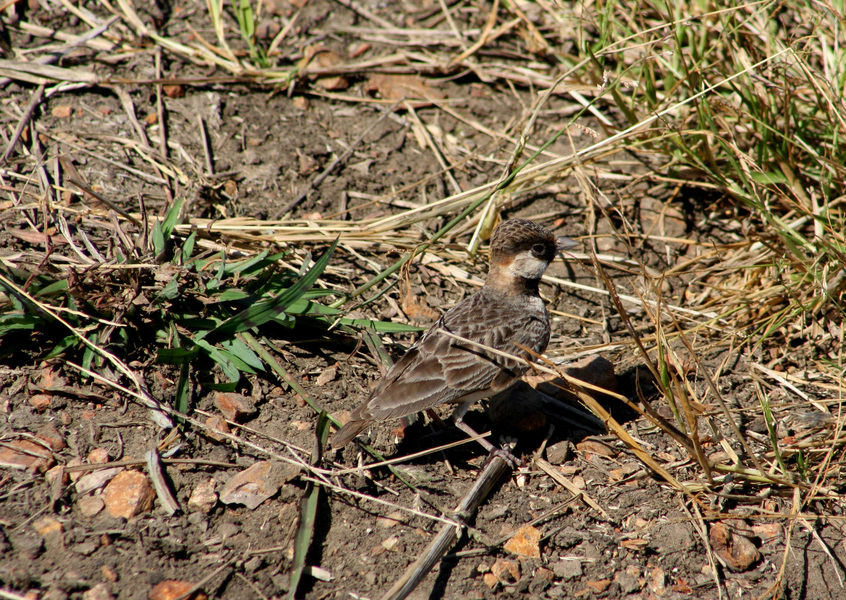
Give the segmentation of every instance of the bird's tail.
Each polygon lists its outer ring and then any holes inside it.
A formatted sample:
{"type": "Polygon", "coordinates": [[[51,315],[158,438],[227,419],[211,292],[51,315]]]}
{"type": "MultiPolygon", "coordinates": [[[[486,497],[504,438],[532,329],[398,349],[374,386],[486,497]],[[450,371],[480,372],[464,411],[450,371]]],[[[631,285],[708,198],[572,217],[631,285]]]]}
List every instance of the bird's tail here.
{"type": "Polygon", "coordinates": [[[365,419],[357,420],[353,419],[340,428],[341,429],[333,435],[329,442],[330,447],[334,449],[339,449],[346,445],[350,442],[370,424],[370,420],[365,419]]]}

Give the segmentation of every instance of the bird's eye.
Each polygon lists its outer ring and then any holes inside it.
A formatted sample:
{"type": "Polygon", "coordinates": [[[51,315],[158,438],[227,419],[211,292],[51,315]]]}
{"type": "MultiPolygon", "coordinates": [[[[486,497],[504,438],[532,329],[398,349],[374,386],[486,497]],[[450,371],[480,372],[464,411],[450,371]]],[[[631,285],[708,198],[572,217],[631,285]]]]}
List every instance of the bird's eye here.
{"type": "Polygon", "coordinates": [[[532,246],[532,253],[535,255],[540,256],[544,255],[546,251],[546,247],[542,244],[536,244],[532,246]]]}

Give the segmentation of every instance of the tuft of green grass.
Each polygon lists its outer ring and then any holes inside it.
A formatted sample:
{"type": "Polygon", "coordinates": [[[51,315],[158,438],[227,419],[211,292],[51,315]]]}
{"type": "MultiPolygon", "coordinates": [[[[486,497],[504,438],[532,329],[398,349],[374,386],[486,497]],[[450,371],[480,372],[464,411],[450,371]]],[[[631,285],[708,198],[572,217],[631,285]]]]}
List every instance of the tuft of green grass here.
{"type": "MultiPolygon", "coordinates": [[[[149,239],[149,251],[161,264],[125,273],[115,270],[98,273],[94,281],[76,281],[43,275],[33,276],[0,265],[0,285],[7,294],[4,310],[0,311],[0,352],[8,354],[26,349],[43,357],[75,356],[86,370],[99,363],[95,348],[108,347],[111,352],[145,360],[152,341],[157,362],[180,368],[175,407],[184,413],[190,406],[191,381],[208,390],[235,390],[244,374],[270,373],[267,354],[257,352],[242,335],[248,333],[261,337],[258,329],[281,327],[295,337],[300,324],[324,331],[350,332],[364,328],[377,332],[406,332],[419,330],[403,324],[348,317],[343,310],[322,304],[320,300],[339,295],[331,289],[315,288],[339,244],[336,239],[313,261],[307,255],[299,272],[279,267],[279,260],[289,257],[290,251],[272,253],[266,249],[240,260],[229,260],[223,251],[210,255],[197,252],[196,231],[183,240],[173,235],[183,203],[175,201],[163,219],[154,223],[149,239]],[[51,316],[62,313],[68,326],[62,325],[58,336],[45,333],[58,331],[51,316]],[[19,332],[29,331],[39,335],[22,338],[19,332]],[[122,277],[134,277],[127,289],[122,277]],[[122,290],[110,297],[109,289],[122,290]],[[41,310],[40,301],[51,310],[41,310]],[[131,292],[144,288],[143,295],[131,292]]],[[[126,263],[127,259],[116,252],[116,261],[126,263]]]]}
{"type": "Polygon", "coordinates": [[[258,67],[264,69],[270,66],[267,56],[263,48],[258,45],[256,39],[256,30],[258,19],[258,15],[253,9],[251,0],[237,0],[234,4],[235,16],[243,39],[248,46],[250,57],[254,64],[258,67]]]}

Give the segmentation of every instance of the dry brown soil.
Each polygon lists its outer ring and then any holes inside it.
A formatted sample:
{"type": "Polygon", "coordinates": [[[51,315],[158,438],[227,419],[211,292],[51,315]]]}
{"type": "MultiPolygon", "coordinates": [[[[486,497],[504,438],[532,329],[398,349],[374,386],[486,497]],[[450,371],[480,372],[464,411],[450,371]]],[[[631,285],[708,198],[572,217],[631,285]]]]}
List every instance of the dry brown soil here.
{"type": "MultiPolygon", "coordinates": [[[[761,518],[757,508],[734,502],[730,485],[722,498],[685,496],[654,476],[615,437],[551,412],[540,430],[519,437],[526,464],[495,488],[460,542],[411,597],[418,598],[719,598],[712,569],[718,568],[723,598],[758,598],[775,582],[788,542],[784,598],[846,598],[841,584],[846,548],[834,525],[796,524],[787,542],[782,520],[761,518]],[[754,566],[739,574],[724,568],[705,550],[702,511],[728,514],[761,554],[754,566]],[[558,451],[567,440],[578,446],[570,456],[550,455],[556,467],[603,510],[599,513],[531,464],[531,455],[544,442],[558,451]],[[502,539],[540,516],[540,558],[517,558],[502,549],[502,539]],[[486,576],[502,560],[514,571],[494,586],[486,576]]],[[[190,461],[164,467],[181,509],[167,517],[158,505],[127,521],[103,510],[87,516],[74,485],[51,481],[39,469],[0,471],[0,587],[12,593],[50,599],[115,597],[141,600],[164,579],[201,583],[208,596],[230,599],[283,597],[287,594],[303,481],[295,477],[255,509],[217,502],[208,513],[189,510],[187,501],[198,485],[213,479],[218,492],[234,474],[267,456],[249,448],[189,429],[174,458],[190,461]],[[55,521],[61,525],[58,540],[37,527],[55,521]]],[[[272,217],[381,116],[385,106],[370,103],[369,73],[349,75],[349,87],[331,94],[309,79],[287,90],[227,81],[225,72],[198,67],[164,52],[165,77],[222,79],[189,86],[163,97],[172,163],[180,167],[194,186],[176,185],[174,193],[188,198],[187,217],[272,217]],[[208,130],[213,173],[206,167],[197,115],[208,130]]],[[[294,210],[294,217],[314,219],[341,212],[349,220],[400,211],[456,192],[413,124],[418,117],[447,150],[456,184],[464,190],[498,178],[514,145],[481,133],[435,106],[396,111],[372,130],[349,158],[294,210]],[[369,200],[404,188],[386,204],[369,200]]],[[[0,370],[0,444],[52,433],[58,438],[49,462],[67,466],[103,448],[111,461],[141,458],[165,436],[141,406],[54,360],[45,361],[36,345],[19,344],[0,370]],[[30,401],[48,369],[67,386],[39,408],[30,401]]],[[[113,88],[120,87],[133,102],[142,130],[159,140],[155,86],[146,82],[83,88],[45,98],[33,119],[44,132],[40,161],[50,174],[59,155],[67,157],[95,190],[131,211],[163,212],[168,198],[153,169],[120,144],[138,135],[113,88]],[[147,173],[143,178],[114,163],[147,173]]],[[[305,575],[297,598],[379,598],[421,552],[440,524],[389,506],[322,489],[308,563],[329,573],[328,582],[305,575]]],[[[333,415],[354,408],[380,377],[379,363],[357,337],[270,330],[291,378],[333,415]]],[[[621,177],[592,180],[642,232],[658,227],[664,239],[701,236],[728,241],[730,236],[707,218],[710,199],[691,194],[681,199],[653,182],[649,163],[620,153],[602,168],[621,177]]],[[[637,401],[635,376],[641,363],[607,296],[545,284],[542,291],[555,313],[550,358],[570,360],[586,347],[613,342],[602,355],[614,364],[622,393],[637,401]]],[[[420,490],[412,491],[384,469],[337,477],[334,483],[390,503],[436,515],[455,506],[474,480],[485,456],[481,449],[465,446],[409,462],[401,468],[420,490]]],[[[502,216],[535,218],[565,235],[584,236],[597,221],[601,252],[622,257],[632,254],[659,271],[684,258],[689,248],[668,241],[630,248],[612,236],[604,214],[590,208],[578,179],[569,174],[505,204],[502,216]]],[[[485,273],[484,261],[465,259],[465,282],[416,263],[408,272],[409,290],[397,285],[358,314],[426,326],[438,313],[472,292],[485,273]],[[418,312],[402,310],[410,292],[424,303],[418,312]]],[[[243,423],[262,435],[236,431],[240,437],[285,454],[279,439],[310,450],[313,443],[316,414],[278,377],[245,377],[238,391],[256,401],[257,413],[243,423]]],[[[454,110],[492,130],[512,134],[536,96],[528,87],[484,82],[467,72],[427,80],[454,110]]],[[[302,11],[288,52],[294,59],[311,36],[344,56],[361,41],[343,28],[368,22],[330,0],[313,0],[302,11]]],[[[699,474],[674,442],[630,413],[614,408],[619,419],[679,480],[699,474]]],[[[18,210],[5,192],[1,254],[25,253],[33,270],[46,251],[42,243],[10,234],[40,220],[39,206],[18,210]]],[[[105,76],[135,81],[155,79],[155,52],[150,48],[112,63],[95,61],[91,51],[71,58],[105,76]]],[[[429,426],[413,429],[398,446],[387,422],[372,432],[373,444],[390,458],[460,437],[429,426]]],[[[177,372],[142,355],[121,357],[142,373],[155,396],[166,402],[173,398],[177,372]]],[[[364,250],[357,257],[341,248],[332,263],[349,268],[352,285],[365,281],[397,258],[364,250]]],[[[33,86],[15,81],[1,92],[3,136],[8,137],[33,93],[33,86]]],[[[554,95],[541,114],[534,139],[546,139],[575,109],[570,97],[554,95]]],[[[187,22],[211,37],[203,2],[188,3],[162,27],[171,36],[181,35],[187,22]]],[[[554,263],[550,275],[590,286],[600,285],[586,260],[554,263]]],[[[79,21],[58,10],[30,9],[24,18],[66,31],[85,31],[79,21]]],[[[732,406],[745,407],[754,399],[751,383],[727,371],[720,384],[732,406]]],[[[586,117],[571,141],[579,147],[610,134],[594,120],[586,117]]],[[[19,150],[6,172],[38,178],[34,161],[19,150]]],[[[370,8],[397,22],[423,8],[397,5],[370,8]]],[[[665,297],[683,303],[686,281],[677,276],[666,281],[665,297]]],[[[792,499],[774,493],[767,501],[771,513],[789,514],[792,499]]],[[[210,393],[197,388],[192,409],[216,413],[210,393]]],[[[44,42],[10,27],[15,48],[36,47],[44,42]]],[[[414,336],[384,338],[394,360],[414,336]]],[[[467,419],[484,431],[490,422],[480,406],[467,419]]],[[[358,454],[349,447],[335,458],[354,467],[358,454]]],[[[704,353],[706,367],[721,364],[723,355],[704,353]]],[[[426,231],[436,231],[451,215],[427,222],[426,231]]],[[[633,321],[649,331],[643,312],[633,309],[633,321]]],[[[625,290],[630,273],[610,270],[625,290]]],[[[462,15],[479,27],[487,13],[462,15]]],[[[571,142],[565,137],[551,151],[566,153],[571,142]]],[[[334,285],[350,289],[341,274],[328,277],[334,285]]],[[[381,55],[387,47],[372,41],[371,56],[381,55]]],[[[104,232],[93,232],[94,242],[107,245],[104,232]]],[[[754,417],[743,413],[744,426],[756,427],[754,417]]],[[[450,243],[467,243],[469,230],[450,243]]],[[[705,388],[691,369],[692,386],[705,388]]]]}

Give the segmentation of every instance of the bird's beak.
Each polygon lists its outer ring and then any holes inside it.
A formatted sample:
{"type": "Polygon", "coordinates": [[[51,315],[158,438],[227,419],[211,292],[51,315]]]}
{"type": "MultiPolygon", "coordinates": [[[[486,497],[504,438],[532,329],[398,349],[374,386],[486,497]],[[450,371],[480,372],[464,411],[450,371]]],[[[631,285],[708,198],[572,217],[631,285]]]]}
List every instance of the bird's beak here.
{"type": "Polygon", "coordinates": [[[560,236],[556,238],[556,251],[560,254],[575,247],[580,244],[572,239],[568,237],[564,236],[560,236]]]}

